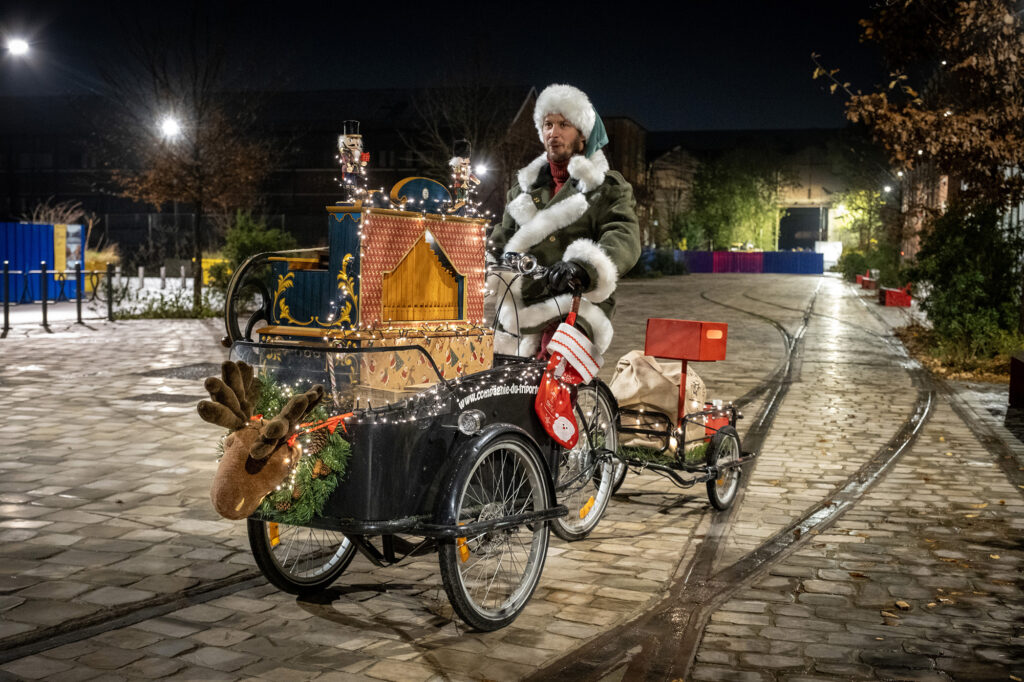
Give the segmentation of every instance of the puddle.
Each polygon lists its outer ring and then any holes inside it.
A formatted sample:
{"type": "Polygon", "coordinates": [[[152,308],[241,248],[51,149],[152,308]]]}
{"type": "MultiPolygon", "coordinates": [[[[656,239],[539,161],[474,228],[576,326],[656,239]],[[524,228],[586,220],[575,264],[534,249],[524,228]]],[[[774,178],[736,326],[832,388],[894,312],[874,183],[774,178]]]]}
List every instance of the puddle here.
{"type": "Polygon", "coordinates": [[[211,376],[220,376],[221,372],[221,363],[197,363],[176,367],[152,370],[138,373],[140,376],[173,378],[179,379],[194,380],[199,380],[211,376]]]}
{"type": "Polygon", "coordinates": [[[196,396],[168,393],[148,393],[126,397],[125,399],[148,402],[181,403],[194,403],[204,398],[206,396],[196,396]]]}

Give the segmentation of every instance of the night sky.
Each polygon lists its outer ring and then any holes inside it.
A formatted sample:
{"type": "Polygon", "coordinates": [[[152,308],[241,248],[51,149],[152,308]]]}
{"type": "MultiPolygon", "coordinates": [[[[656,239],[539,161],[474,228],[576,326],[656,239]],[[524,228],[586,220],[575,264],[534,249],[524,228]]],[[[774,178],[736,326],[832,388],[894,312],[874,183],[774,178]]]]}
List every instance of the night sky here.
{"type": "MultiPolygon", "coordinates": [[[[234,65],[233,86],[268,90],[382,88],[436,85],[448,74],[467,71],[484,72],[506,82],[541,87],[554,81],[572,83],[588,93],[601,115],[628,115],[650,130],[749,129],[836,127],[844,125],[841,98],[828,95],[826,83],[812,80],[811,52],[819,52],[827,64],[841,68],[841,77],[866,90],[882,79],[873,47],[859,44],[857,19],[870,15],[873,3],[862,0],[707,2],[680,2],[670,14],[655,12],[635,2],[599,10],[584,3],[536,4],[509,3],[498,11],[493,3],[416,4],[368,3],[353,11],[353,3],[337,3],[326,12],[323,3],[212,3],[212,18],[234,65]]],[[[0,95],[100,91],[96,65],[117,56],[119,40],[135,23],[184,36],[183,22],[191,13],[188,2],[173,6],[138,2],[69,3],[40,0],[7,0],[0,10],[0,29],[4,36],[25,35],[33,45],[30,58],[16,61],[4,51],[0,61],[0,95]]]]}

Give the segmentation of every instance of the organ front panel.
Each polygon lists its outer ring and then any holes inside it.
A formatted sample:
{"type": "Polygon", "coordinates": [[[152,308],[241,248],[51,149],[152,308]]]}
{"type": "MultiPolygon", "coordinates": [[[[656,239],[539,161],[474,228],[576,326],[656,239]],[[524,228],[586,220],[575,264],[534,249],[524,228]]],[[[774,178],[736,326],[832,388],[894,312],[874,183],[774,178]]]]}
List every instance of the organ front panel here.
{"type": "Polygon", "coordinates": [[[385,321],[407,321],[456,320],[460,318],[460,294],[459,277],[453,268],[445,266],[427,242],[425,232],[394,270],[383,275],[382,282],[382,316],[385,321]]]}

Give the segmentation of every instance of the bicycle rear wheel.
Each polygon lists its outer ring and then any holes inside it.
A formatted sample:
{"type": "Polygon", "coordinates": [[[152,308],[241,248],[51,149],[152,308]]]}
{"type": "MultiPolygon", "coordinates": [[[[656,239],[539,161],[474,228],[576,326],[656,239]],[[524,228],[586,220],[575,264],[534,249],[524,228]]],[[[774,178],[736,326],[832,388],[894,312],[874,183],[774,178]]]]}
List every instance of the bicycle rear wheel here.
{"type": "MultiPolygon", "coordinates": [[[[539,581],[548,548],[549,522],[535,522],[514,527],[446,541],[439,546],[439,560],[443,584],[454,610],[465,623],[481,631],[494,631],[511,623],[527,604],[539,581]]],[[[463,525],[545,510],[547,506],[549,481],[538,456],[531,445],[520,436],[507,434],[497,438],[460,465],[453,487],[458,524],[463,525]]]]}
{"type": "MultiPolygon", "coordinates": [[[[740,461],[740,443],[737,431],[731,426],[723,426],[714,434],[708,447],[707,462],[719,467],[740,461]]],[[[732,504],[738,491],[741,474],[740,467],[731,467],[719,471],[717,478],[710,480],[706,483],[708,497],[712,505],[719,510],[727,510],[732,504]]]]}
{"type": "Polygon", "coordinates": [[[557,501],[570,509],[568,516],[554,520],[552,529],[559,538],[568,541],[576,541],[587,537],[598,524],[616,487],[616,479],[620,485],[625,473],[625,465],[613,457],[618,448],[618,435],[611,401],[599,385],[583,385],[578,389],[575,413],[580,433],[577,445],[570,450],[562,450],[555,489],[557,501]]]}

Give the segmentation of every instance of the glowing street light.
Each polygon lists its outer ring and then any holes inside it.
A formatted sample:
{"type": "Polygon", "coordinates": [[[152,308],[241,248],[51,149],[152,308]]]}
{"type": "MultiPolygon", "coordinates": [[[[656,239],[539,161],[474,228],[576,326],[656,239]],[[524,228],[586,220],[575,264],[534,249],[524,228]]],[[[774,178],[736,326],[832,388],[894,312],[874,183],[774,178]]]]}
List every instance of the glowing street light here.
{"type": "Polygon", "coordinates": [[[888,193],[892,191],[892,186],[888,185],[886,185],[883,187],[883,191],[886,193],[888,193]]]}
{"type": "Polygon", "coordinates": [[[177,119],[172,116],[166,116],[160,123],[160,129],[162,134],[165,138],[172,139],[177,138],[181,133],[181,127],[177,119]]]}
{"type": "Polygon", "coordinates": [[[26,40],[18,38],[14,38],[7,41],[7,48],[10,54],[14,56],[25,56],[29,51],[29,44],[26,40]]]}

